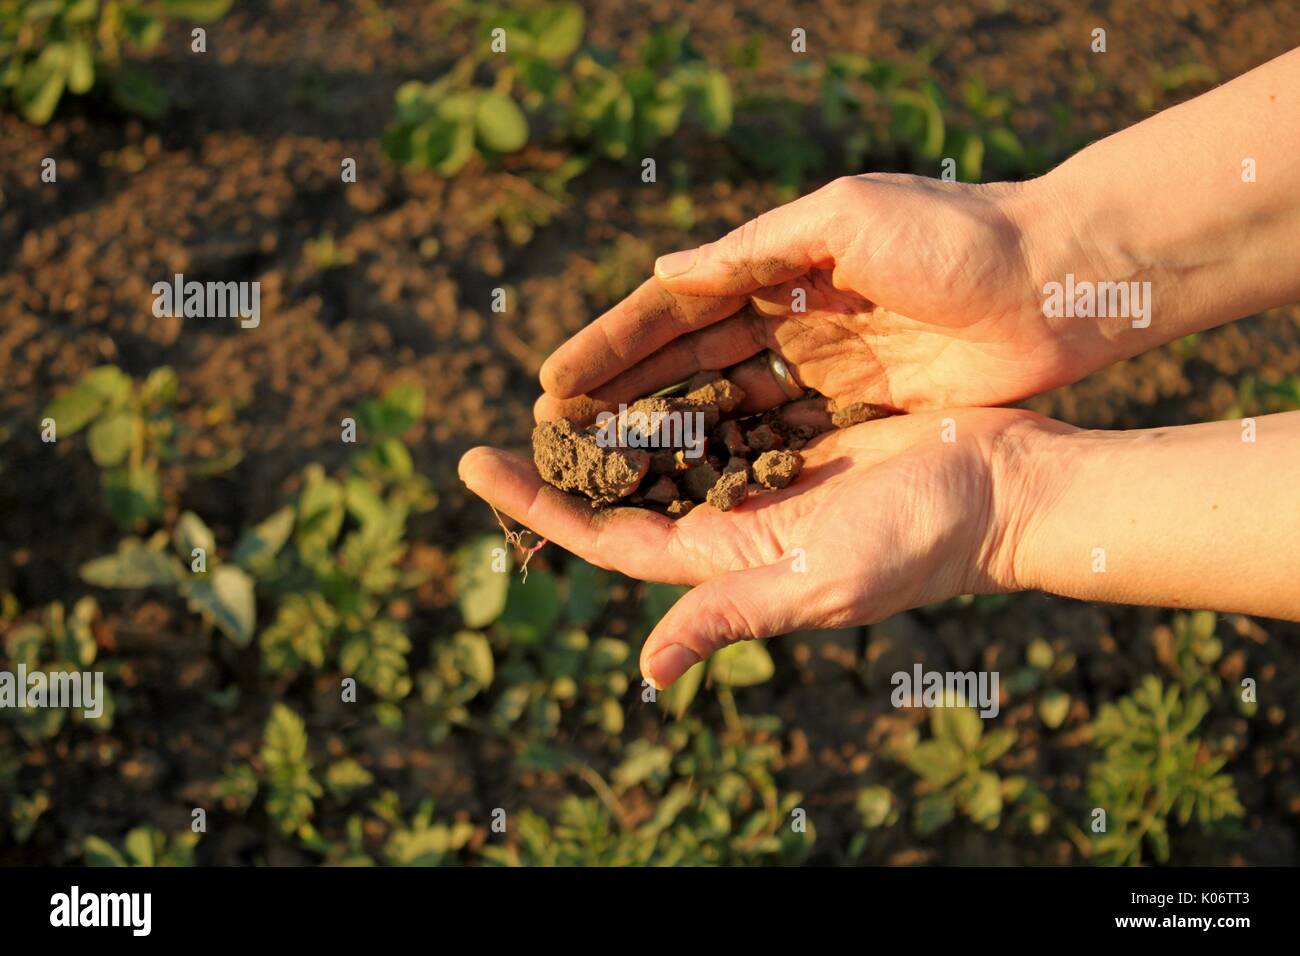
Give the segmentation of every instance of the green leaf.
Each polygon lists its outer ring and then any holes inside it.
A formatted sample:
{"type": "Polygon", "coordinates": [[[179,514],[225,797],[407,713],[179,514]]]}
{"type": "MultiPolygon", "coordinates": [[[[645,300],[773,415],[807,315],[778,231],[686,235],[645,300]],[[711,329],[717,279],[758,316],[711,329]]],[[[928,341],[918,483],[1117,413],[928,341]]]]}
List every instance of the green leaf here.
{"type": "Polygon", "coordinates": [[[1044,725],[1051,729],[1059,728],[1067,716],[1071,702],[1069,695],[1059,690],[1052,689],[1045,692],[1039,700],[1038,713],[1044,725]]]}
{"type": "Polygon", "coordinates": [[[713,656],[709,664],[710,677],[716,682],[733,687],[745,687],[762,683],[771,678],[775,670],[773,661],[765,646],[757,640],[747,640],[738,642],[722,649],[713,656]]]}
{"type": "Polygon", "coordinates": [[[115,520],[124,528],[134,528],[148,521],[163,516],[164,508],[159,478],[156,471],[148,468],[133,468],[122,466],[107,470],[102,473],[101,480],[106,495],[108,507],[115,520]]]}
{"type": "Polygon", "coordinates": [[[601,572],[592,565],[580,559],[575,559],[567,565],[566,580],[568,591],[565,613],[566,620],[580,627],[586,627],[597,617],[604,608],[608,598],[601,572]]]}
{"type": "Polygon", "coordinates": [[[651,745],[644,741],[638,741],[628,748],[628,755],[612,774],[612,781],[620,793],[657,775],[667,775],[671,770],[672,752],[668,747],[651,745]]]}
{"type": "Polygon", "coordinates": [[[391,389],[378,401],[372,399],[362,403],[358,410],[357,419],[366,435],[378,438],[386,438],[399,435],[418,421],[423,414],[425,400],[423,389],[416,385],[400,385],[391,389]]]}
{"type": "Polygon", "coordinates": [[[305,724],[297,714],[284,704],[277,702],[273,707],[264,730],[261,756],[269,771],[274,772],[290,768],[303,762],[307,755],[307,738],[305,724]]]}
{"type": "Polygon", "coordinates": [[[177,376],[173,369],[164,366],[154,369],[147,377],[141,388],[141,400],[147,405],[154,407],[159,407],[171,404],[175,399],[179,385],[177,376]]]}
{"type": "Polygon", "coordinates": [[[956,779],[962,774],[965,763],[965,755],[958,745],[948,739],[931,739],[919,743],[907,756],[905,761],[908,767],[933,786],[942,787],[956,779]]]}
{"type": "Polygon", "coordinates": [[[1025,154],[1025,149],[1013,132],[1004,125],[990,129],[986,136],[988,149],[993,156],[1005,166],[1014,166],[1023,161],[1025,154]]]}
{"type": "Polygon", "coordinates": [[[512,98],[502,93],[490,92],[479,98],[475,117],[476,131],[480,143],[495,152],[508,153],[519,150],[527,143],[529,133],[528,122],[522,111],[512,98]]]}
{"type": "Polygon", "coordinates": [[[646,627],[652,629],[667,613],[672,607],[689,589],[689,587],[655,583],[645,584],[644,599],[642,603],[643,622],[646,627]]]}
{"type": "Polygon", "coordinates": [[[27,121],[37,125],[43,125],[51,119],[64,90],[68,51],[63,43],[53,43],[46,46],[41,55],[24,70],[14,95],[20,111],[27,121]]]}
{"type": "Polygon", "coordinates": [[[860,789],[855,803],[863,825],[867,829],[877,829],[888,825],[894,816],[893,808],[894,804],[893,796],[888,788],[880,785],[874,785],[860,789]]]}
{"type": "Polygon", "coordinates": [[[305,468],[305,481],[297,503],[296,542],[299,553],[307,565],[313,567],[330,560],[330,554],[343,523],[345,509],[343,485],[325,476],[324,469],[315,463],[305,468]]]}
{"type": "Polygon", "coordinates": [[[355,759],[349,757],[335,762],[328,767],[325,773],[325,785],[336,798],[343,799],[355,790],[369,786],[374,780],[373,775],[355,759]]]}
{"type": "Polygon", "coordinates": [[[698,665],[688,669],[671,687],[657,695],[658,702],[676,719],[680,720],[697,694],[702,684],[707,669],[706,665],[698,665]]]}
{"type": "Polygon", "coordinates": [[[983,723],[977,712],[969,706],[956,706],[952,700],[948,700],[945,707],[934,708],[931,715],[931,725],[935,737],[949,740],[957,744],[964,753],[972,753],[978,745],[983,731],[983,723]]]}
{"type": "Polygon", "coordinates": [[[72,388],[59,395],[46,408],[42,416],[54,419],[58,432],[64,435],[71,435],[82,429],[105,410],[121,404],[129,398],[131,389],[131,379],[115,366],[101,366],[89,372],[72,388]]]}
{"type": "Polygon", "coordinates": [[[502,550],[500,554],[495,553],[504,546],[500,537],[488,534],[477,537],[456,551],[454,558],[456,602],[466,625],[471,628],[485,627],[495,621],[505,609],[510,582],[509,570],[510,566],[509,555],[502,550]],[[501,571],[494,570],[494,561],[501,567],[501,571]]]}
{"type": "Polygon", "coordinates": [[[197,514],[187,510],[180,515],[173,529],[172,541],[176,551],[186,565],[191,564],[194,548],[201,548],[209,561],[216,555],[216,541],[212,532],[197,514]]]}
{"type": "Polygon", "coordinates": [[[458,671],[481,688],[490,686],[494,677],[494,661],[490,645],[483,634],[472,631],[459,631],[452,637],[452,648],[453,660],[458,671]]]}
{"type": "Polygon", "coordinates": [[[577,3],[559,3],[545,6],[534,18],[532,31],[536,39],[534,51],[541,58],[553,61],[563,59],[574,53],[581,43],[585,27],[583,10],[577,3]]]}
{"type": "Polygon", "coordinates": [[[225,15],[231,7],[232,0],[163,0],[163,7],[170,15],[198,22],[211,22],[225,15]]]}
{"type": "Polygon", "coordinates": [[[164,842],[165,838],[154,828],[148,826],[135,828],[128,832],[124,845],[125,850],[136,866],[145,867],[151,867],[156,866],[158,845],[164,842]]]}
{"type": "Polygon", "coordinates": [[[235,562],[255,574],[265,573],[269,569],[274,558],[283,548],[292,534],[295,520],[295,510],[293,506],[285,506],[257,525],[243,533],[236,545],[232,557],[235,562]]]}
{"type": "Polygon", "coordinates": [[[979,182],[982,175],[984,152],[984,139],[977,134],[969,133],[964,138],[960,152],[959,167],[961,181],[969,182],[979,182]]]}
{"type": "Polygon", "coordinates": [[[167,106],[167,96],[160,86],[143,70],[130,64],[124,64],[111,78],[113,98],[123,109],[150,119],[158,119],[165,113],[167,106]]]}
{"type": "Polygon", "coordinates": [[[730,84],[725,74],[717,70],[710,70],[704,77],[700,90],[699,111],[701,121],[707,131],[715,135],[722,135],[731,126],[733,115],[733,104],[730,84]]]}
{"type": "Polygon", "coordinates": [[[83,564],[80,569],[82,579],[92,585],[105,588],[140,588],[171,585],[178,583],[186,572],[171,556],[160,550],[143,546],[138,539],[129,539],[120,545],[118,553],[97,558],[83,564]]]}
{"type": "Polygon", "coordinates": [[[133,45],[142,50],[150,50],[161,38],[164,27],[162,19],[154,14],[135,7],[128,7],[121,15],[122,30],[133,45]]]}
{"type": "Polygon", "coordinates": [[[93,867],[128,867],[127,860],[110,844],[98,836],[86,836],[82,844],[83,855],[87,865],[93,867]]]}
{"type": "Polygon", "coordinates": [[[256,629],[256,609],[253,580],[245,571],[232,565],[220,565],[204,576],[195,576],[183,581],[180,589],[186,595],[191,610],[200,613],[226,635],[238,646],[243,647],[249,645],[256,629]]]}
{"type": "Polygon", "coordinates": [[[95,463],[102,468],[119,466],[126,458],[131,449],[136,429],[144,427],[137,415],[128,411],[115,411],[98,418],[87,433],[87,446],[95,463]]]}
{"type": "Polygon", "coordinates": [[[945,791],[924,796],[915,804],[913,822],[915,832],[920,836],[929,836],[949,823],[955,818],[955,806],[952,796],[945,791]]]}
{"type": "Polygon", "coordinates": [[[1000,728],[985,735],[976,752],[982,765],[991,764],[1007,752],[1016,743],[1016,732],[1009,728],[1000,728]]]}
{"type": "Polygon", "coordinates": [[[74,94],[83,94],[90,90],[94,82],[94,69],[93,52],[89,44],[81,37],[75,37],[70,41],[67,68],[67,89],[74,94]]]}
{"type": "Polygon", "coordinates": [[[529,572],[527,582],[523,581],[522,576],[513,578],[509,584],[505,608],[497,622],[498,626],[513,639],[522,643],[538,643],[550,636],[559,618],[562,606],[556,577],[543,569],[529,572]]]}
{"type": "Polygon", "coordinates": [[[996,774],[986,771],[976,775],[967,786],[963,787],[961,798],[964,812],[976,824],[992,828],[996,825],[1001,813],[1002,803],[1000,783],[996,774]]]}

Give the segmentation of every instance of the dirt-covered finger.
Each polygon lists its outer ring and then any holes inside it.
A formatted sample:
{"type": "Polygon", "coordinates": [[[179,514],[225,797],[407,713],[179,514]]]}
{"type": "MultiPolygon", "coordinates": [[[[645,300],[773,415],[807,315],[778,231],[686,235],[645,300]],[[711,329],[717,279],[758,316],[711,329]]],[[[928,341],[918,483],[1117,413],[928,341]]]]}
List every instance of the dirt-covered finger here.
{"type": "Polygon", "coordinates": [[[691,296],[672,293],[652,278],[641,285],[637,290],[564,343],[544,363],[539,374],[543,389],[557,397],[566,398],[590,392],[649,356],[677,337],[704,328],[733,314],[746,303],[745,297],[691,296]]]}

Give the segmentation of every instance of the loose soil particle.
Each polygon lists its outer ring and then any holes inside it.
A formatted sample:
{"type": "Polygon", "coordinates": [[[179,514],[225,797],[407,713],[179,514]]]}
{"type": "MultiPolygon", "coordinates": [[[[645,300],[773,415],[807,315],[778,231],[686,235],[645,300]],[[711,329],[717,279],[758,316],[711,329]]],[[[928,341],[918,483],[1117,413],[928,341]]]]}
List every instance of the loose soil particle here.
{"type": "Polygon", "coordinates": [[[799,476],[803,466],[803,459],[799,452],[774,450],[762,454],[754,463],[753,468],[755,480],[765,488],[776,490],[785,488],[799,476]]]}
{"type": "Polygon", "coordinates": [[[745,500],[747,494],[748,480],[745,471],[735,471],[723,475],[713,486],[707,494],[707,502],[721,511],[728,511],[745,500]]]}

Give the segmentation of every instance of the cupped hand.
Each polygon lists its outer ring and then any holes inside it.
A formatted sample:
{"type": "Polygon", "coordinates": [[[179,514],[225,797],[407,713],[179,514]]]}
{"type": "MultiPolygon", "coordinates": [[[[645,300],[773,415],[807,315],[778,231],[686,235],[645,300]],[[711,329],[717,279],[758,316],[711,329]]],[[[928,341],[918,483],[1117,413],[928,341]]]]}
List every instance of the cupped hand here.
{"type": "MultiPolygon", "coordinates": [[[[654,278],[560,347],[540,369],[545,393],[535,409],[539,420],[591,412],[583,394],[608,405],[635,399],[705,369],[727,368],[769,347],[783,357],[801,383],[843,403],[863,401],[909,410],[1009,403],[1085,375],[1076,344],[1044,320],[1034,236],[1051,233],[1054,254],[1061,230],[1045,228],[1049,206],[1029,183],[976,185],[891,174],[870,174],[837,180],[816,192],[757,217],[714,243],[659,258],[654,278]]],[[[787,400],[772,384],[751,376],[740,384],[765,390],[744,412],[787,400]]]]}
{"type": "Polygon", "coordinates": [[[677,521],[647,510],[625,507],[595,512],[587,501],[544,485],[530,463],[495,448],[473,448],[460,461],[460,475],[470,489],[538,534],[595,564],[639,579],[694,586],[656,626],[641,652],[642,675],[662,689],[691,666],[732,642],[801,630],[875,622],[905,609],[968,593],[988,593],[1014,589],[1014,547],[1027,494],[1020,459],[1037,435],[1068,428],[1027,412],[1008,409],[966,409],[893,417],[826,434],[806,446],[804,473],[787,490],[755,494],[727,513],[702,504],[677,521]]]}

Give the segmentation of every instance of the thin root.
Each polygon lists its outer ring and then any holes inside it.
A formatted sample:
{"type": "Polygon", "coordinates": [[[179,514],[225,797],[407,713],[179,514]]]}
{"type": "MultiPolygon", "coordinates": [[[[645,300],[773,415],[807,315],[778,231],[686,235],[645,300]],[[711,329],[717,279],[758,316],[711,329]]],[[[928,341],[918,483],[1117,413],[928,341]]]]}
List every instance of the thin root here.
{"type": "Polygon", "coordinates": [[[519,531],[512,531],[507,528],[501,516],[493,506],[489,504],[508,543],[514,546],[518,554],[522,556],[521,570],[522,574],[522,581],[526,584],[528,565],[533,555],[537,552],[547,543],[547,539],[541,537],[538,542],[530,548],[524,543],[523,536],[529,534],[536,534],[525,528],[519,531]]]}

